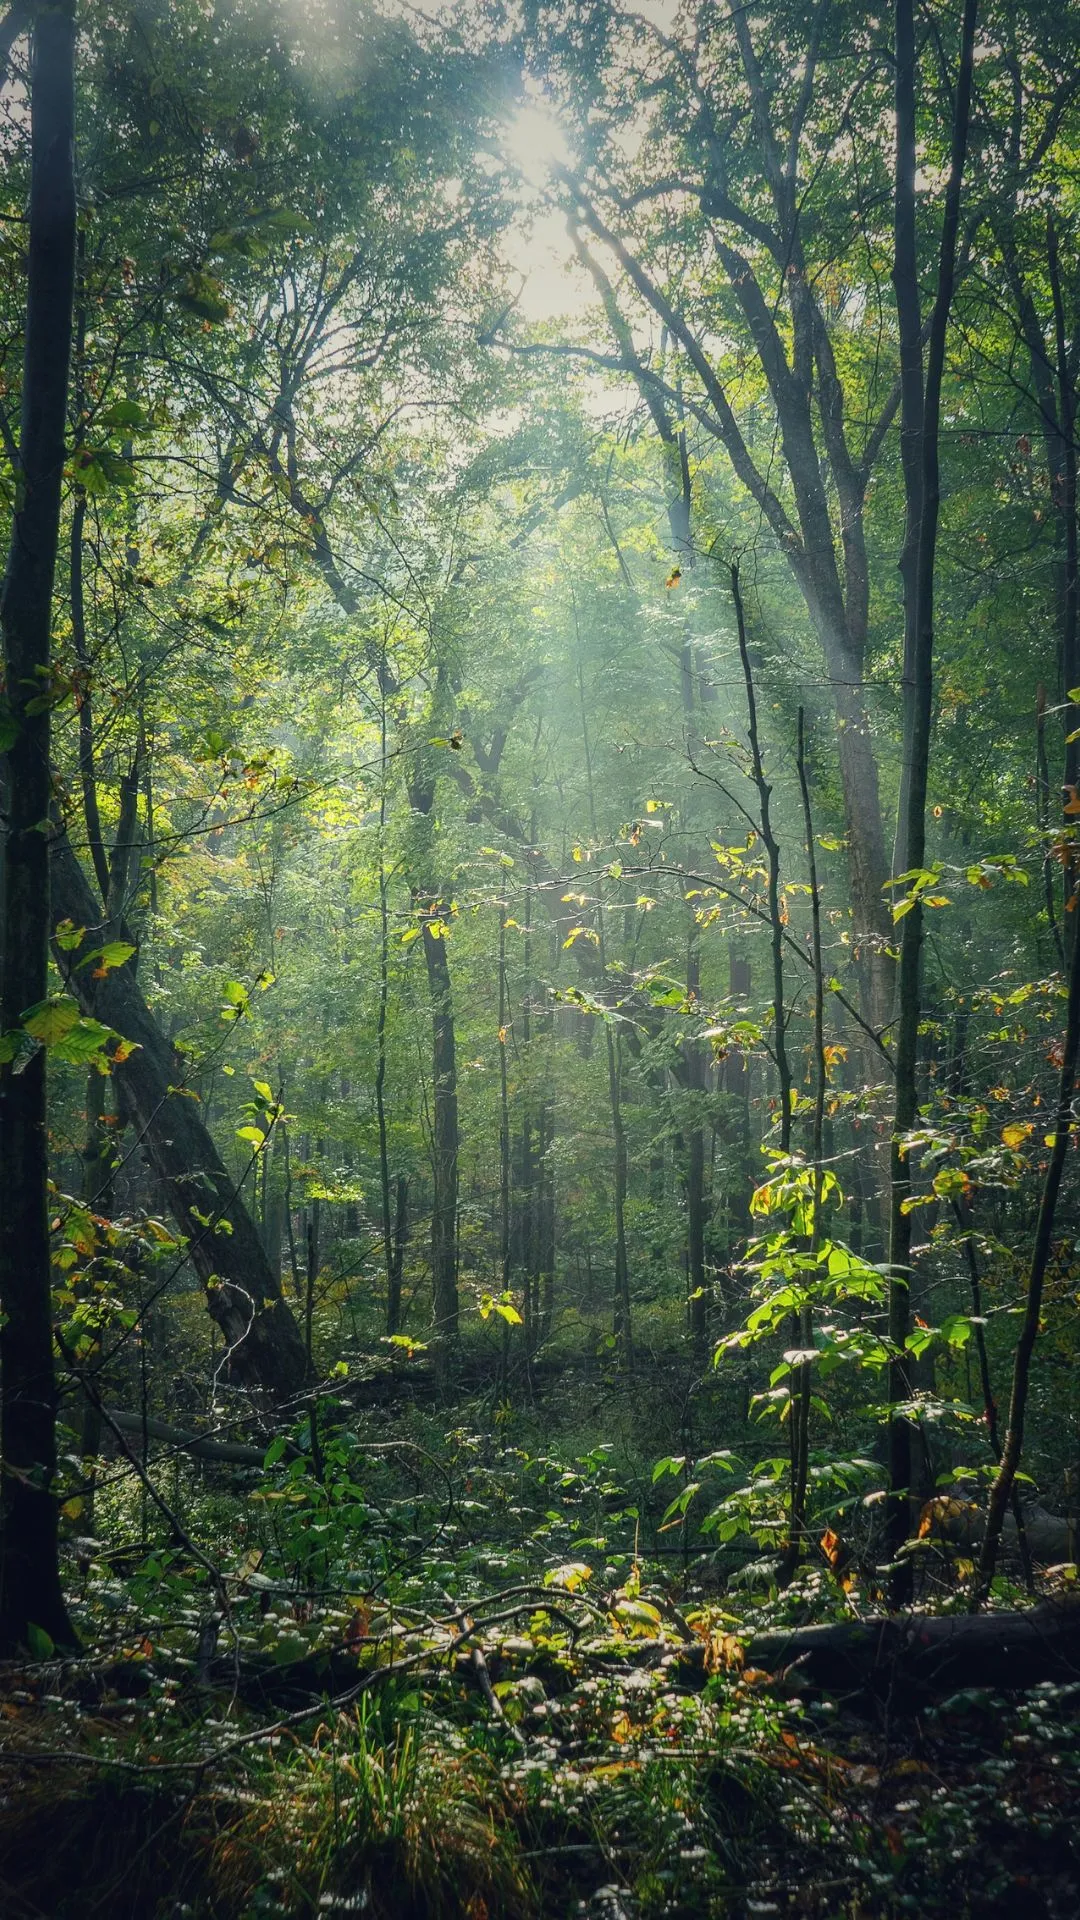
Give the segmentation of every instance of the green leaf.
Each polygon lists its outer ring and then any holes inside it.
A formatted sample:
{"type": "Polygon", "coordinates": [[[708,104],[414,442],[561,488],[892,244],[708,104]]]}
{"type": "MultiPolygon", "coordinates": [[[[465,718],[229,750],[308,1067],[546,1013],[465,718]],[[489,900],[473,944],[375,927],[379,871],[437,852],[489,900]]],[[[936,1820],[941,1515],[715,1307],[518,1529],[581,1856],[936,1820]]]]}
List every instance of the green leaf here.
{"type": "Polygon", "coordinates": [[[54,1046],[68,1035],[80,1020],[80,1011],[76,1002],[68,996],[52,996],[25,1011],[22,1024],[25,1030],[46,1047],[54,1046]]]}
{"type": "Polygon", "coordinates": [[[73,461],[75,478],[86,494],[93,496],[105,493],[112,488],[129,489],[135,485],[136,473],[132,463],[109,447],[83,447],[76,450],[73,461]]]}
{"type": "Polygon", "coordinates": [[[691,1482],[670,1502],[663,1515],[660,1524],[660,1531],[664,1531],[677,1520],[684,1518],[691,1502],[701,1488],[701,1482],[691,1482]]]}
{"type": "Polygon", "coordinates": [[[639,1600],[624,1599],[617,1601],[613,1610],[618,1622],[657,1629],[662,1628],[662,1616],[657,1608],[649,1603],[639,1600]]]}
{"type": "Polygon", "coordinates": [[[79,961],[80,968],[95,963],[95,976],[102,975],[125,964],[136,952],[135,944],[123,941],[112,941],[99,948],[92,950],[79,961]]]}
{"type": "Polygon", "coordinates": [[[227,981],[223,990],[223,996],[226,1003],[221,1010],[221,1018],[227,1021],[234,1021],[240,1019],[248,1009],[249,997],[247,988],[241,982],[227,981]]]}
{"type": "Polygon", "coordinates": [[[51,1659],[56,1651],[53,1639],[46,1630],[31,1621],[27,1627],[27,1643],[33,1657],[37,1660],[43,1661],[51,1659]]]}
{"type": "Polygon", "coordinates": [[[100,416],[100,424],[107,428],[137,430],[150,426],[150,417],[145,408],[132,399],[120,399],[111,404],[100,416]]]}
{"type": "Polygon", "coordinates": [[[236,1137],[240,1140],[251,1144],[258,1150],[264,1146],[267,1137],[264,1131],[255,1125],[246,1125],[236,1130],[236,1137]]]}
{"type": "MultiPolygon", "coordinates": [[[[114,1030],[90,1017],[80,1017],[73,1027],[53,1047],[56,1058],[75,1066],[98,1064],[102,1072],[107,1071],[106,1046],[119,1037],[114,1030]]],[[[134,1049],[126,1042],[123,1057],[134,1049]]]]}
{"type": "Polygon", "coordinates": [[[195,271],[188,275],[182,286],[174,296],[178,305],[199,318],[215,323],[228,319],[232,311],[220,280],[204,271],[195,271]]]}
{"type": "Polygon", "coordinates": [[[665,1456],[655,1464],[652,1473],[652,1481],[654,1485],[663,1477],[668,1474],[676,1475],[684,1470],[686,1463],[686,1456],[665,1456]]]}

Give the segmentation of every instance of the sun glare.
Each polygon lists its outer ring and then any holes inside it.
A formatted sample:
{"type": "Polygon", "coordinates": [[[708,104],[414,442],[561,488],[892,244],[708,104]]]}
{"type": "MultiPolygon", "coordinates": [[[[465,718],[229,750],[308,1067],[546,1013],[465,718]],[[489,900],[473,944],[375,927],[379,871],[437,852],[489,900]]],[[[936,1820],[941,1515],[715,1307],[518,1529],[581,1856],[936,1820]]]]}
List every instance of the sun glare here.
{"type": "Polygon", "coordinates": [[[555,170],[570,163],[571,156],[564,132],[557,118],[546,104],[530,103],[520,108],[509,122],[503,137],[503,146],[507,158],[530,187],[539,188],[546,184],[555,170]]]}

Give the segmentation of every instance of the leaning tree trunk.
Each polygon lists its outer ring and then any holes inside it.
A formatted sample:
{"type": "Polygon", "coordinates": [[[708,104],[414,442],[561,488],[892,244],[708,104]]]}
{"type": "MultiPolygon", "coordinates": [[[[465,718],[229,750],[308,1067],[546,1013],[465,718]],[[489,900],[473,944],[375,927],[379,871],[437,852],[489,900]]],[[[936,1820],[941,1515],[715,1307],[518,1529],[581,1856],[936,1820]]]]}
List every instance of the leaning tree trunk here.
{"type": "MultiPolygon", "coordinates": [[[[34,14],[31,68],[31,172],[26,323],[17,503],[0,603],[8,726],[1,1027],[10,1033],[46,994],[49,944],[49,868],[44,822],[50,805],[49,675],[53,589],[59,534],[75,274],[74,80],[75,34],[73,0],[56,0],[34,14]]],[[[0,1515],[0,1652],[26,1645],[33,1626],[63,1645],[74,1642],[59,1579],[55,1427],[56,1393],[53,1355],[47,1189],[48,1163],[46,1053],[39,1047],[29,1060],[0,1066],[0,1157],[6,1189],[0,1223],[0,1357],[3,1488],[0,1515]]]]}
{"type": "Polygon", "coordinates": [[[268,1260],[258,1232],[200,1114],[198,1101],[183,1085],[184,1067],[157,1025],[129,964],[103,973],[84,962],[107,934],[108,923],[96,901],[65,833],[53,837],[51,867],[53,923],[69,919],[83,936],[77,948],[55,952],[62,974],[84,1013],[117,1031],[135,1049],[112,1069],[140,1143],[166,1203],[188,1239],[188,1255],[206,1289],[208,1306],[229,1347],[231,1373],[242,1383],[267,1389],[280,1403],[298,1393],[307,1382],[308,1368],[302,1337],[268,1260]]]}

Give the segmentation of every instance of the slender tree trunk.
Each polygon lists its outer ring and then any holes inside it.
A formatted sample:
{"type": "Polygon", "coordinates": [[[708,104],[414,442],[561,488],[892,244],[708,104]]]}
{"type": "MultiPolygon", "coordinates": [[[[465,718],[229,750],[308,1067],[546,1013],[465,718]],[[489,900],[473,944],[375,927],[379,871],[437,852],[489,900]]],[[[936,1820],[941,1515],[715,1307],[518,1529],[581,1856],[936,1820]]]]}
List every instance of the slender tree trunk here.
{"type": "MultiPolygon", "coordinates": [[[[953,294],[960,200],[968,132],[977,0],[965,0],[951,155],[933,315],[928,342],[926,381],[920,427],[919,527],[908,727],[904,750],[907,769],[906,816],[901,828],[906,871],[919,872],[925,865],[926,805],[932,716],[935,566],[940,499],[939,424],[947,329],[953,294]]],[[[887,1390],[891,1409],[910,1397],[911,1381],[906,1349],[911,1317],[912,1182],[905,1140],[917,1116],[917,1059],[921,1001],[922,906],[918,892],[911,896],[902,920],[895,1058],[895,1100],[891,1152],[889,1339],[892,1353],[887,1390]]],[[[895,1568],[892,1583],[893,1604],[904,1605],[910,1597],[912,1580],[911,1558],[897,1556],[910,1528],[912,1431],[909,1421],[892,1413],[889,1424],[889,1493],[887,1537],[895,1568]]],[[[897,31],[902,41],[908,32],[910,0],[897,0],[897,31]]]]}
{"type": "Polygon", "coordinates": [[[628,1169],[627,1145],[622,1103],[621,1078],[621,1061],[618,1038],[606,1022],[605,1031],[610,1104],[614,1152],[613,1163],[614,1188],[615,1254],[613,1329],[621,1367],[629,1374],[634,1370],[634,1356],[626,1229],[626,1208],[628,1169]]]}
{"type": "MultiPolygon", "coordinates": [[[[1058,413],[1061,429],[1062,472],[1058,489],[1064,548],[1060,638],[1062,690],[1066,700],[1080,682],[1080,572],[1078,568],[1078,483],[1076,433],[1076,381],[1070,358],[1056,221],[1051,212],[1047,217],[1047,262],[1053,302],[1056,375],[1058,386],[1058,413]]],[[[1075,854],[1064,869],[1065,906],[1064,939],[1067,949],[1077,940],[1076,913],[1072,910],[1077,889],[1077,865],[1075,854]]],[[[1077,728],[1069,721],[1064,752],[1064,784],[1070,800],[1076,796],[1080,765],[1080,743],[1076,738],[1077,728]]]]}
{"type": "MultiPolygon", "coordinates": [[[[83,1152],[82,1198],[90,1212],[111,1216],[113,1203],[112,1180],[115,1153],[114,1130],[107,1125],[106,1096],[107,1080],[92,1067],[88,1072],[86,1086],[86,1129],[83,1152]]],[[[84,1394],[81,1420],[80,1453],[84,1462],[96,1461],[100,1452],[102,1421],[98,1387],[94,1394],[84,1394]]],[[[96,1476],[94,1468],[86,1473],[86,1488],[83,1518],[85,1531],[92,1532],[96,1476]]],[[[82,1367],[96,1379],[101,1361],[101,1336],[99,1332],[82,1367]]]]}
{"type": "Polygon", "coordinates": [[[1022,1453],[1032,1358],[1039,1330],[1045,1277],[1052,1251],[1057,1206],[1074,1119],[1073,1105],[1080,1040],[1080,939],[1075,939],[1070,956],[1066,1031],[1053,1126],[1054,1130],[1032,1252],[1023,1318],[1015,1355],[1008,1421],[998,1472],[991,1489],[986,1527],[972,1606],[977,1609],[988,1592],[993,1575],[1005,1514],[1010,1502],[1022,1453]]]}
{"type": "MultiPolygon", "coordinates": [[[[975,1342],[988,1441],[995,1460],[1000,1467],[1002,1454],[997,1405],[993,1389],[986,1338],[981,1278],[968,1205],[954,1200],[951,1206],[964,1237],[965,1255],[968,1266],[973,1334],[975,1342]]],[[[1015,1483],[1010,1491],[1009,1502],[1016,1528],[1017,1539],[1025,1582],[1029,1593],[1034,1593],[1034,1577],[1025,1520],[1015,1483]]]]}
{"type": "Polygon", "coordinates": [[[736,616],[737,638],[746,696],[748,722],[747,729],[751,755],[751,775],[758,795],[761,835],[767,858],[767,901],[771,938],[773,997],[773,1050],[780,1091],[780,1151],[786,1154],[790,1149],[792,1079],[786,1041],[785,987],[783,958],[784,934],[780,896],[780,848],[771,824],[771,786],[765,775],[758,730],[756,698],[748,646],[738,566],[733,563],[730,573],[733,600],[736,616]]]}
{"type": "Polygon", "coordinates": [[[393,1258],[389,1286],[389,1299],[393,1306],[396,1326],[400,1330],[402,1319],[402,1281],[407,1234],[408,1178],[403,1174],[397,1175],[393,1244],[393,1258]]]}
{"type": "MultiPolygon", "coordinates": [[[[811,935],[814,977],[813,1033],[813,1109],[811,1143],[813,1175],[813,1215],[808,1251],[814,1257],[820,1242],[824,1168],[823,1161],[825,1089],[827,1080],[824,1035],[824,977],[821,926],[821,906],[810,796],[805,757],[804,713],[801,707],[798,712],[798,742],[797,769],[803,812],[811,909],[811,935]]],[[[806,1359],[794,1369],[792,1379],[792,1472],[790,1536],[786,1559],[788,1575],[794,1572],[805,1549],[807,1529],[807,1494],[809,1482],[809,1444],[813,1361],[806,1359]]],[[[799,1349],[808,1355],[813,1345],[813,1311],[809,1303],[800,1309],[798,1323],[799,1349]]]]}
{"type": "MultiPolygon", "coordinates": [[[[31,57],[31,175],[19,489],[0,603],[6,697],[11,735],[7,758],[7,828],[4,846],[4,908],[0,1032],[17,1030],[26,1011],[46,997],[50,925],[48,844],[44,827],[51,801],[49,686],[53,587],[58,549],[75,274],[74,76],[75,36],[73,0],[35,9],[31,57]]],[[[48,1149],[45,1051],[39,1047],[18,1073],[0,1065],[0,1156],[6,1193],[0,1219],[0,1349],[2,1485],[0,1513],[0,1653],[15,1652],[35,1625],[59,1645],[75,1641],[60,1586],[57,1545],[55,1411],[47,1193],[48,1149]]]]}
{"type": "MultiPolygon", "coordinates": [[[[734,1246],[748,1237],[751,1224],[749,1205],[754,1182],[751,1164],[751,1128],[749,1071],[746,1056],[740,1051],[730,1051],[723,1064],[723,1085],[725,1093],[738,1104],[735,1128],[739,1146],[740,1178],[728,1201],[728,1258],[734,1258],[734,1246]]],[[[729,993],[732,999],[748,1000],[751,988],[750,964],[729,948],[729,993]]]]}
{"type": "MultiPolygon", "coordinates": [[[[523,1286],[524,1339],[527,1357],[531,1357],[535,1344],[536,1293],[535,1282],[537,1239],[536,1203],[536,1173],[533,1132],[532,990],[532,889],[526,882],[523,936],[523,978],[521,1012],[523,1084],[521,1148],[520,1156],[521,1258],[523,1286]]],[[[536,840],[535,810],[531,824],[531,839],[536,840]]]]}
{"type": "Polygon", "coordinates": [[[498,1021],[499,1077],[499,1267],[501,1291],[509,1292],[511,1281],[511,1164],[507,1053],[509,1034],[505,925],[507,905],[504,869],[498,906],[498,1021]]]}
{"type": "MultiPolygon", "coordinates": [[[[544,1345],[550,1336],[553,1316],[556,1251],[556,1205],[554,1156],[555,1134],[555,1103],[549,1075],[545,1080],[540,1110],[537,1260],[537,1287],[539,1303],[538,1345],[544,1345]]],[[[555,1035],[554,1001],[549,997],[537,1017],[537,1039],[549,1043],[555,1035]]],[[[553,937],[553,973],[558,961],[559,945],[557,931],[553,937]]]]}
{"type": "Polygon", "coordinates": [[[446,939],[441,929],[441,903],[437,903],[422,919],[422,934],[431,1002],[433,1045],[433,1158],[432,1261],[434,1300],[436,1370],[443,1388],[448,1386],[458,1334],[457,1234],[459,1141],[454,1006],[446,939]]]}
{"type": "Polygon", "coordinates": [[[320,1235],[321,1213],[320,1203],[317,1198],[312,1204],[306,1227],[304,1321],[304,1343],[309,1374],[314,1374],[313,1355],[314,1317],[317,1298],[317,1284],[321,1261],[320,1235]]]}
{"type": "Polygon", "coordinates": [[[908,870],[907,837],[912,772],[910,754],[915,735],[915,665],[918,549],[922,512],[922,443],[924,416],[924,370],[916,220],[916,51],[913,0],[895,0],[895,68],[896,148],[894,171],[894,253],[892,274],[899,333],[901,401],[900,448],[905,497],[904,537],[899,562],[903,591],[904,627],[902,690],[903,716],[903,751],[893,859],[893,878],[908,870]]]}
{"type": "MultiPolygon", "coordinates": [[[[705,1258],[706,1190],[705,1175],[705,1132],[701,1112],[705,1088],[706,1064],[703,1046],[697,1040],[686,1043],[687,1090],[694,1102],[686,1133],[687,1278],[689,1329],[696,1348],[703,1348],[707,1337],[708,1323],[708,1304],[705,1258]]],[[[696,1003],[700,994],[700,954],[699,929],[696,920],[692,918],[688,936],[686,979],[688,1000],[696,1003]]]]}
{"type": "MultiPolygon", "coordinates": [[[[615,1238],[613,1305],[613,1330],[620,1367],[628,1374],[634,1370],[633,1333],[625,1218],[627,1192],[628,1160],[622,1098],[620,1045],[609,1020],[605,1020],[604,1026],[613,1145],[613,1203],[615,1238]]],[[[598,831],[591,750],[588,728],[582,663],[578,659],[578,682],[583,745],[592,832],[595,840],[598,831]]],[[[606,973],[606,951],[603,900],[598,898],[596,914],[596,930],[602,973],[606,973]]]]}
{"type": "Polygon", "coordinates": [[[388,884],[385,856],[387,753],[386,706],[384,696],[381,707],[381,775],[379,821],[379,992],[377,1022],[377,1059],[375,1081],[375,1094],[378,1131],[383,1243],[387,1290],[386,1331],[391,1338],[400,1330],[400,1288],[395,1290],[393,1283],[394,1256],[391,1213],[391,1182],[385,1102],[385,1087],[387,1060],[386,1035],[389,976],[388,884]]]}

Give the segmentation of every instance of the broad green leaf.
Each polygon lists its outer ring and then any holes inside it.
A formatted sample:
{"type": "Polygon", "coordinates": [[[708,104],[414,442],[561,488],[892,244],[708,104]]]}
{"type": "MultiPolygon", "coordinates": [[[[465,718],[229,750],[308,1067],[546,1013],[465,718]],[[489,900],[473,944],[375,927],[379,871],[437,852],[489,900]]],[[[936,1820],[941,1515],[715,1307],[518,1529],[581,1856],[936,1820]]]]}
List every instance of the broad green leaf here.
{"type": "Polygon", "coordinates": [[[52,996],[25,1011],[22,1023],[26,1031],[47,1047],[54,1046],[73,1030],[80,1019],[80,1011],[76,1002],[68,996],[52,996]]]}
{"type": "Polygon", "coordinates": [[[123,941],[112,941],[99,948],[92,950],[79,961],[79,967],[93,965],[95,977],[102,976],[126,963],[136,952],[135,944],[123,941]]]}

